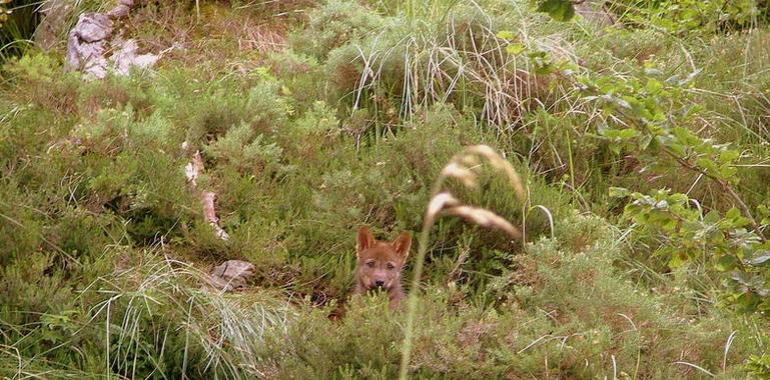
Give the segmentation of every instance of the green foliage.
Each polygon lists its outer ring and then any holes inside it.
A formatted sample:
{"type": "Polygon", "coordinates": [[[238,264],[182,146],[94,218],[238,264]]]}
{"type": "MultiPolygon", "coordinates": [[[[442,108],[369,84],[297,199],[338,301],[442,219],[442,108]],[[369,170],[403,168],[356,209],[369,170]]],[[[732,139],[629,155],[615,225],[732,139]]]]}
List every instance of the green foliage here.
{"type": "MultiPolygon", "coordinates": [[[[244,123],[239,126],[231,129],[221,138],[216,140],[209,144],[204,148],[204,152],[210,157],[235,165],[235,169],[240,172],[250,172],[256,175],[264,174],[266,170],[277,165],[280,159],[282,149],[274,143],[267,143],[264,141],[264,135],[258,135],[254,138],[254,132],[252,128],[249,124],[244,123]]],[[[271,171],[267,170],[267,174],[271,171]]]]}
{"type": "Polygon", "coordinates": [[[575,12],[573,4],[571,0],[537,0],[537,11],[547,13],[555,20],[560,21],[569,21],[574,16],[575,12]]]}
{"type": "Polygon", "coordinates": [[[759,22],[766,23],[770,14],[770,4],[763,0],[728,0],[708,1],[686,0],[667,0],[663,1],[645,0],[623,1],[613,2],[611,8],[615,10],[624,22],[645,26],[650,26],[674,33],[684,34],[689,33],[713,33],[725,30],[739,30],[749,28],[759,22]]]}
{"type": "MultiPolygon", "coordinates": [[[[522,242],[453,218],[440,218],[431,233],[420,288],[406,289],[420,299],[410,372],[414,378],[677,378],[766,376],[770,247],[765,239],[770,219],[767,162],[767,32],[759,28],[740,36],[712,32],[749,27],[755,14],[741,2],[638,2],[623,20],[651,28],[595,30],[576,23],[558,23],[535,13],[539,9],[562,21],[572,16],[571,1],[402,2],[337,0],[276,5],[205,3],[199,16],[190,2],[149,5],[129,17],[125,37],[141,37],[144,47],[172,46],[153,73],[84,83],[75,73],[63,73],[61,54],[31,51],[2,65],[0,114],[0,377],[391,378],[398,374],[406,316],[379,296],[350,298],[355,262],[354,228],[368,224],[380,239],[392,238],[399,230],[420,231],[432,184],[452,156],[468,145],[485,144],[500,152],[521,173],[528,193],[523,205],[503,177],[478,166],[478,189],[446,185],[459,198],[495,212],[526,232],[522,242]],[[222,294],[205,287],[206,270],[226,259],[245,259],[255,264],[255,275],[244,291],[222,294]],[[197,191],[214,191],[218,218],[231,239],[219,239],[203,216],[197,191]],[[193,190],[184,175],[194,151],[201,151],[205,168],[193,190]],[[268,9],[298,9],[309,16],[303,24],[282,12],[265,17],[268,9]],[[289,37],[269,48],[254,43],[264,34],[289,37]],[[686,38],[708,33],[710,40],[686,38]]],[[[413,275],[412,260],[401,276],[413,275]]]]}
{"type": "MultiPolygon", "coordinates": [[[[497,309],[481,309],[463,301],[463,291],[451,285],[428,287],[421,301],[421,312],[416,323],[416,337],[412,376],[419,378],[448,378],[524,376],[542,377],[559,373],[583,378],[623,372],[630,377],[685,377],[694,375],[687,368],[669,365],[656,366],[651,363],[689,359],[677,356],[683,352],[687,355],[707,357],[717,365],[722,358],[721,352],[682,350],[696,343],[700,345],[719,344],[722,321],[715,317],[687,327],[666,315],[671,312],[659,304],[659,300],[635,289],[632,283],[617,277],[610,262],[617,252],[603,222],[594,217],[571,216],[563,223],[579,233],[560,236],[556,241],[544,240],[527,248],[527,254],[516,258],[520,266],[501,277],[499,293],[507,302],[497,309]],[[585,243],[580,252],[568,250],[577,237],[585,243]],[[599,229],[590,236],[579,234],[594,225],[599,229]],[[613,358],[602,358],[601,352],[613,351],[613,358]]],[[[387,312],[384,299],[368,298],[353,300],[341,322],[330,322],[321,310],[301,314],[285,333],[272,337],[262,354],[264,370],[272,369],[276,378],[293,378],[305,376],[390,378],[396,376],[402,314],[387,312]]]]}
{"type": "MultiPolygon", "coordinates": [[[[352,39],[330,50],[323,65],[331,91],[327,93],[327,103],[342,108],[350,119],[351,128],[366,131],[393,130],[399,123],[399,117],[411,115],[416,110],[438,103],[449,103],[459,110],[473,110],[484,123],[501,130],[509,128],[534,105],[550,102],[555,92],[548,82],[562,71],[573,67],[569,59],[554,56],[555,48],[531,40],[525,45],[521,41],[525,36],[514,35],[510,30],[513,12],[503,15],[492,15],[478,7],[464,4],[448,8],[443,17],[427,19],[424,23],[413,24],[408,17],[388,17],[377,33],[370,33],[364,38],[352,39]]],[[[292,46],[303,52],[304,43],[316,40],[315,36],[307,35],[295,40],[292,46]]]]}
{"type": "Polygon", "coordinates": [[[633,221],[635,226],[644,233],[652,234],[662,239],[655,253],[666,258],[670,267],[676,268],[690,262],[705,261],[719,271],[730,273],[731,292],[727,296],[727,300],[746,312],[760,311],[765,312],[768,307],[768,283],[767,272],[763,267],[770,259],[770,244],[765,241],[755,232],[747,230],[751,223],[737,208],[732,208],[723,215],[716,211],[711,211],[703,215],[698,203],[683,194],[671,194],[663,189],[651,195],[631,193],[624,189],[613,188],[610,193],[617,197],[630,197],[632,201],[625,207],[624,216],[633,221]]]}
{"type": "Polygon", "coordinates": [[[5,68],[7,75],[14,76],[23,81],[38,81],[45,80],[49,81],[54,78],[57,73],[58,65],[55,59],[49,55],[39,54],[29,54],[17,59],[13,59],[6,63],[5,68]]]}
{"type": "Polygon", "coordinates": [[[750,373],[761,378],[766,378],[770,376],[770,355],[764,355],[760,356],[756,355],[751,355],[748,361],[747,365],[749,369],[750,373]]]}
{"type": "Polygon", "coordinates": [[[361,39],[384,26],[383,18],[357,2],[353,2],[338,0],[330,0],[317,9],[313,10],[309,16],[310,22],[308,26],[295,36],[294,46],[297,51],[318,58],[325,58],[329,52],[352,41],[361,39]]]}

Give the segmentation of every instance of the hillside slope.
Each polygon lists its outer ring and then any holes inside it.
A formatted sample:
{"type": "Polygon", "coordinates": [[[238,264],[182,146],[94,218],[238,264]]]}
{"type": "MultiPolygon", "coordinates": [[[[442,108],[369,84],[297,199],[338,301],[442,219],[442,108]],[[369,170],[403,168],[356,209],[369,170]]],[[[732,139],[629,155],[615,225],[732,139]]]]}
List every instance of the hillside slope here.
{"type": "MultiPolygon", "coordinates": [[[[765,236],[770,217],[768,102],[770,34],[760,22],[742,24],[736,13],[716,24],[707,19],[682,31],[680,13],[645,14],[644,9],[609,9],[618,25],[597,24],[579,16],[568,22],[557,22],[524,1],[305,1],[275,2],[152,2],[136,7],[116,25],[115,38],[136,40],[141,52],[159,55],[154,67],[96,80],[65,68],[65,37],[49,51],[31,45],[3,63],[0,111],[0,378],[395,378],[399,373],[407,315],[402,308],[391,312],[384,297],[352,298],[356,227],[368,224],[379,238],[391,239],[404,229],[419,234],[441,170],[464,147],[481,144],[491,147],[514,167],[526,189],[522,200],[498,168],[484,160],[467,161],[475,181],[448,177],[443,187],[467,204],[497,213],[523,232],[521,240],[451,215],[441,215],[430,231],[420,289],[406,289],[419,297],[408,375],[415,378],[624,378],[633,379],[718,378],[731,379],[770,376],[766,263],[770,249],[765,236]],[[254,264],[254,275],[243,289],[223,293],[206,285],[210,268],[233,258],[254,264]],[[229,238],[224,240],[203,213],[201,192],[214,193],[217,223],[229,238]],[[201,169],[192,187],[185,170],[199,151],[201,169]]],[[[82,12],[110,10],[114,2],[83,1],[74,6],[71,22],[82,12]]],[[[404,278],[410,280],[418,248],[416,242],[404,278]]]]}

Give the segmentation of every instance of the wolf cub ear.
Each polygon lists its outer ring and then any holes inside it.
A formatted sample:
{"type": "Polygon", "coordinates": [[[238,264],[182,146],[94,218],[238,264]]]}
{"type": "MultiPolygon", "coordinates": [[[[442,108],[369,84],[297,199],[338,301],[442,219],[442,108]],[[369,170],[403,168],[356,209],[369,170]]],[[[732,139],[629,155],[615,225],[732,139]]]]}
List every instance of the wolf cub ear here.
{"type": "Polygon", "coordinates": [[[363,251],[373,246],[375,242],[374,238],[368,227],[363,226],[359,228],[357,236],[357,245],[356,247],[357,251],[357,255],[363,251]]]}
{"type": "Polygon", "coordinates": [[[410,232],[404,231],[393,241],[392,245],[397,253],[399,254],[403,262],[407,257],[409,253],[412,241],[412,237],[410,232]]]}

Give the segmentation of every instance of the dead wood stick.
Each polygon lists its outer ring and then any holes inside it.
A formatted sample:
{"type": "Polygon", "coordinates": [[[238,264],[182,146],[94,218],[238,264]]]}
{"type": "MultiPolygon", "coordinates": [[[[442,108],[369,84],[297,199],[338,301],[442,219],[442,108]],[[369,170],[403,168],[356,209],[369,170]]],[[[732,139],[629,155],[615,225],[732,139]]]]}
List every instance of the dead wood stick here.
{"type": "MultiPolygon", "coordinates": [[[[202,204],[204,218],[213,228],[216,236],[224,240],[228,240],[229,236],[224,229],[220,226],[215,207],[216,193],[207,190],[200,192],[199,196],[202,204]]],[[[205,168],[200,151],[196,150],[192,157],[192,161],[185,166],[185,173],[188,181],[192,189],[197,192],[197,180],[205,168]]],[[[182,147],[186,147],[186,142],[182,147]]]]}

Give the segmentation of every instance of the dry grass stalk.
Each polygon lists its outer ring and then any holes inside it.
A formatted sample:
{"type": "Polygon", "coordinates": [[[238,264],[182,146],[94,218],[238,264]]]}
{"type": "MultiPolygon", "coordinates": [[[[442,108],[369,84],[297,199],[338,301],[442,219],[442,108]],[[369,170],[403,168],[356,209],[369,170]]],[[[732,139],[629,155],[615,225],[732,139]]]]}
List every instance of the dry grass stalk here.
{"type": "Polygon", "coordinates": [[[458,216],[484,227],[500,229],[515,239],[519,239],[522,235],[519,229],[500,216],[488,210],[463,204],[447,191],[441,191],[444,182],[448,177],[459,181],[465,186],[472,189],[478,188],[477,174],[473,170],[481,165],[480,157],[485,159],[496,169],[504,173],[516,195],[523,203],[526,198],[526,194],[521,178],[511,164],[495,152],[491,147],[484,145],[474,145],[467,148],[462,152],[454,156],[446,166],[442,169],[441,173],[434,186],[433,195],[426,211],[425,225],[431,226],[442,211],[446,214],[458,216]]]}
{"type": "MultiPolygon", "coordinates": [[[[464,204],[448,191],[443,189],[444,182],[450,178],[458,180],[465,186],[473,189],[477,188],[477,175],[473,170],[481,165],[480,157],[486,159],[496,169],[504,173],[521,203],[526,204],[526,192],[521,178],[511,164],[487,145],[476,145],[468,147],[453,157],[443,169],[433,186],[432,196],[427,208],[419,241],[419,245],[408,302],[405,337],[402,347],[402,358],[399,379],[405,379],[408,373],[414,328],[414,320],[417,308],[417,296],[423,263],[425,258],[430,230],[437,219],[442,214],[458,216],[486,228],[495,228],[503,231],[513,238],[518,239],[522,238],[522,232],[504,218],[489,210],[464,204]]],[[[463,262],[466,258],[462,258],[458,263],[463,262]]]]}
{"type": "Polygon", "coordinates": [[[445,212],[450,215],[459,216],[467,220],[483,227],[499,229],[505,232],[513,238],[517,239],[521,238],[521,232],[505,219],[490,211],[485,209],[463,205],[447,208],[445,212]]]}

